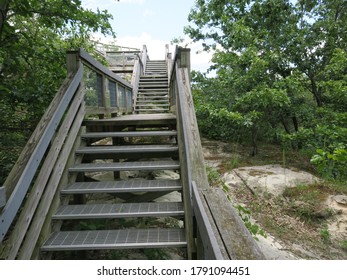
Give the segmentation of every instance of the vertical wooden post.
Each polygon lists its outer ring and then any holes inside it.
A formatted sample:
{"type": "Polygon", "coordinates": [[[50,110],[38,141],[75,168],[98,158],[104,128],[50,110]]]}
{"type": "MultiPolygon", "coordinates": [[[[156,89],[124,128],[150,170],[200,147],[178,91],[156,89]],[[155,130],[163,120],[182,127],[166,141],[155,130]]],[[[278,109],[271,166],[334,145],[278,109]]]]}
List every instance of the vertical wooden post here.
{"type": "Polygon", "coordinates": [[[188,71],[190,79],[191,79],[191,74],[190,76],[191,68],[190,50],[189,48],[180,48],[182,47],[178,48],[178,62],[179,68],[188,68],[188,71]]]}
{"type": "MultiPolygon", "coordinates": [[[[104,112],[106,112],[107,105],[106,98],[106,79],[104,75],[98,73],[96,74],[97,84],[98,103],[99,108],[100,107],[104,107],[104,112]]],[[[99,118],[102,119],[104,118],[105,113],[103,114],[99,114],[99,118]]]]}
{"type": "Polygon", "coordinates": [[[67,68],[68,74],[77,72],[80,66],[79,51],[69,51],[66,56],[67,68]]]}
{"type": "Polygon", "coordinates": [[[142,71],[144,71],[140,74],[142,74],[145,72],[148,56],[147,49],[146,45],[143,45],[142,57],[141,60],[143,64],[143,68],[142,71]]]}
{"type": "Polygon", "coordinates": [[[107,97],[108,85],[107,80],[108,82],[108,80],[105,75],[102,75],[102,92],[103,100],[104,104],[105,112],[107,112],[107,108],[111,107],[110,106],[110,99],[108,95],[107,97]]]}

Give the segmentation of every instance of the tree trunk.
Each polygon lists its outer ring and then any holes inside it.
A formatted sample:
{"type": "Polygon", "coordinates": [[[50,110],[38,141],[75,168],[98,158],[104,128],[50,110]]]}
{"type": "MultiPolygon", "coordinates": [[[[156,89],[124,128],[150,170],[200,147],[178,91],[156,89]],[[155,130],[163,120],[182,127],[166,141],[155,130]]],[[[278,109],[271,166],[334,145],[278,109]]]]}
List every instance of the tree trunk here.
{"type": "Polygon", "coordinates": [[[293,124],[296,132],[298,132],[299,128],[298,120],[295,114],[294,115],[292,118],[293,124]]]}
{"type": "Polygon", "coordinates": [[[254,156],[258,153],[257,144],[257,140],[258,130],[257,126],[253,125],[252,130],[252,145],[253,149],[252,150],[251,155],[254,156]]]}
{"type": "Polygon", "coordinates": [[[11,0],[0,0],[0,47],[2,44],[1,45],[2,39],[2,35],[3,31],[7,16],[8,9],[10,1],[11,0]]]}
{"type": "Polygon", "coordinates": [[[322,107],[323,106],[322,97],[321,99],[321,94],[318,89],[317,84],[314,77],[310,77],[311,85],[311,89],[315,99],[318,107],[322,107]]]}
{"type": "Polygon", "coordinates": [[[282,115],[281,120],[281,122],[287,134],[291,134],[290,130],[288,126],[285,121],[284,117],[282,115]]]}

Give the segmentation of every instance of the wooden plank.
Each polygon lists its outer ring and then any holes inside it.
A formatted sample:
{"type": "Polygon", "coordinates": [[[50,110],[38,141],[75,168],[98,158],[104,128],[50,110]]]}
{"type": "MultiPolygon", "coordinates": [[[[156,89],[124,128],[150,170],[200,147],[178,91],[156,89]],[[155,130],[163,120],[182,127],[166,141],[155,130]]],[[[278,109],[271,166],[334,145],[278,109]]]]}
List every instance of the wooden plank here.
{"type": "Polygon", "coordinates": [[[194,105],[191,92],[188,69],[186,68],[180,68],[176,67],[176,72],[179,96],[179,112],[178,116],[182,116],[185,118],[179,121],[186,127],[185,130],[187,141],[185,145],[185,149],[187,149],[188,155],[191,162],[191,170],[192,176],[192,180],[196,182],[197,186],[201,189],[207,189],[209,188],[202,149],[199,131],[196,118],[194,105]]]}
{"type": "Polygon", "coordinates": [[[203,249],[201,258],[205,259],[218,260],[222,260],[226,258],[223,256],[221,248],[223,248],[218,242],[212,227],[211,221],[210,221],[206,211],[201,197],[200,198],[200,193],[195,183],[196,182],[192,182],[192,199],[194,214],[196,218],[196,227],[199,229],[197,233],[198,235],[198,239],[201,239],[201,245],[203,249]]]}
{"type": "Polygon", "coordinates": [[[34,217],[28,231],[27,232],[22,247],[18,256],[18,259],[30,259],[33,251],[34,251],[37,242],[43,225],[46,219],[47,213],[48,213],[53,199],[57,191],[58,186],[63,172],[67,163],[67,160],[71,152],[74,143],[77,136],[83,120],[84,116],[84,106],[82,106],[79,111],[76,117],[73,125],[65,142],[64,146],[54,167],[52,174],[48,183],[49,188],[47,188],[42,197],[41,202],[37,209],[34,217]]]}
{"type": "Polygon", "coordinates": [[[137,96],[138,92],[138,86],[140,79],[141,76],[143,72],[143,65],[140,57],[138,55],[137,58],[135,61],[135,62],[132,74],[132,78],[131,83],[133,87],[133,97],[134,109],[136,105],[137,96]]]}
{"type": "Polygon", "coordinates": [[[265,258],[259,247],[249,232],[233,207],[226,197],[223,191],[219,188],[211,189],[202,192],[211,214],[214,224],[217,229],[223,244],[219,246],[224,246],[230,258],[236,260],[264,260],[265,258]]]}
{"type": "Polygon", "coordinates": [[[185,217],[186,227],[185,225],[188,248],[188,258],[192,258],[195,253],[196,255],[196,245],[193,236],[193,215],[191,201],[191,189],[192,181],[195,181],[198,186],[202,188],[208,187],[207,178],[201,146],[199,133],[196,120],[194,106],[192,100],[189,77],[187,80],[187,68],[179,68],[179,63],[175,62],[175,75],[172,76],[170,97],[177,102],[177,120],[178,140],[180,156],[181,172],[181,178],[183,186],[183,194],[185,206],[185,217]]]}

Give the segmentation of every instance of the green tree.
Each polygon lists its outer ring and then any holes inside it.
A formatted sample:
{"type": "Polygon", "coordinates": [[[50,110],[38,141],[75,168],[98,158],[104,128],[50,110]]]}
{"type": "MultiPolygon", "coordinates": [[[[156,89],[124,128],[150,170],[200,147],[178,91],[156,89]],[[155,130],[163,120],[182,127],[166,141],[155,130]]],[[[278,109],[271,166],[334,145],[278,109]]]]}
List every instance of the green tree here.
{"type": "Polygon", "coordinates": [[[9,107],[20,112],[26,111],[27,119],[31,121],[34,126],[64,78],[66,74],[65,69],[65,54],[67,50],[83,46],[93,52],[93,45],[90,39],[91,32],[100,31],[105,34],[114,34],[109,22],[111,15],[104,11],[93,12],[85,9],[81,6],[81,1],[49,0],[40,1],[36,0],[2,1],[3,28],[1,34],[0,55],[0,80],[2,100],[9,107]]]}
{"type": "MultiPolygon", "coordinates": [[[[98,32],[115,36],[109,21],[112,17],[107,11],[93,11],[83,8],[79,0],[70,1],[64,0],[0,0],[0,131],[0,172],[6,174],[11,165],[16,159],[17,155],[26,139],[31,133],[66,76],[66,51],[82,47],[91,53],[95,53],[94,44],[91,40],[91,33],[98,32]],[[7,152],[11,149],[11,153],[7,152]]],[[[0,179],[5,175],[0,173],[0,179]]]]}
{"type": "Polygon", "coordinates": [[[185,28],[185,32],[195,41],[202,41],[205,50],[214,50],[212,69],[216,69],[217,77],[201,83],[201,79],[195,87],[199,88],[197,100],[204,100],[205,117],[208,107],[210,116],[216,116],[218,111],[225,117],[226,112],[242,116],[243,121],[234,123],[231,130],[235,129],[236,123],[241,130],[248,130],[255,146],[258,136],[275,138],[279,136],[289,141],[294,148],[306,147],[312,150],[321,149],[332,154],[335,148],[345,144],[346,140],[341,140],[344,135],[346,107],[346,81],[347,19],[347,2],[343,0],[299,0],[295,2],[287,0],[197,0],[195,6],[190,12],[189,19],[192,24],[185,28]],[[333,128],[338,131],[339,137],[332,137],[333,128]],[[218,94],[214,93],[213,87],[219,83],[218,94]]]}

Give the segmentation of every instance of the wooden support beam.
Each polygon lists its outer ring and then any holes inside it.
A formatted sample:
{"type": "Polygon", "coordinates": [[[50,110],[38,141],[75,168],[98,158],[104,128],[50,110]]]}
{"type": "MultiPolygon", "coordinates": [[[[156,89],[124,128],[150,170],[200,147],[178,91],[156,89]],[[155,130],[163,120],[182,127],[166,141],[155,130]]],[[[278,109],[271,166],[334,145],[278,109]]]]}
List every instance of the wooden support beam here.
{"type": "Polygon", "coordinates": [[[213,221],[213,227],[215,227],[215,232],[218,236],[220,241],[219,246],[227,252],[229,259],[238,260],[264,260],[265,258],[258,245],[253,238],[234,208],[232,206],[222,190],[218,188],[210,189],[202,191],[201,193],[204,198],[205,207],[211,216],[210,220],[213,221]]]}

